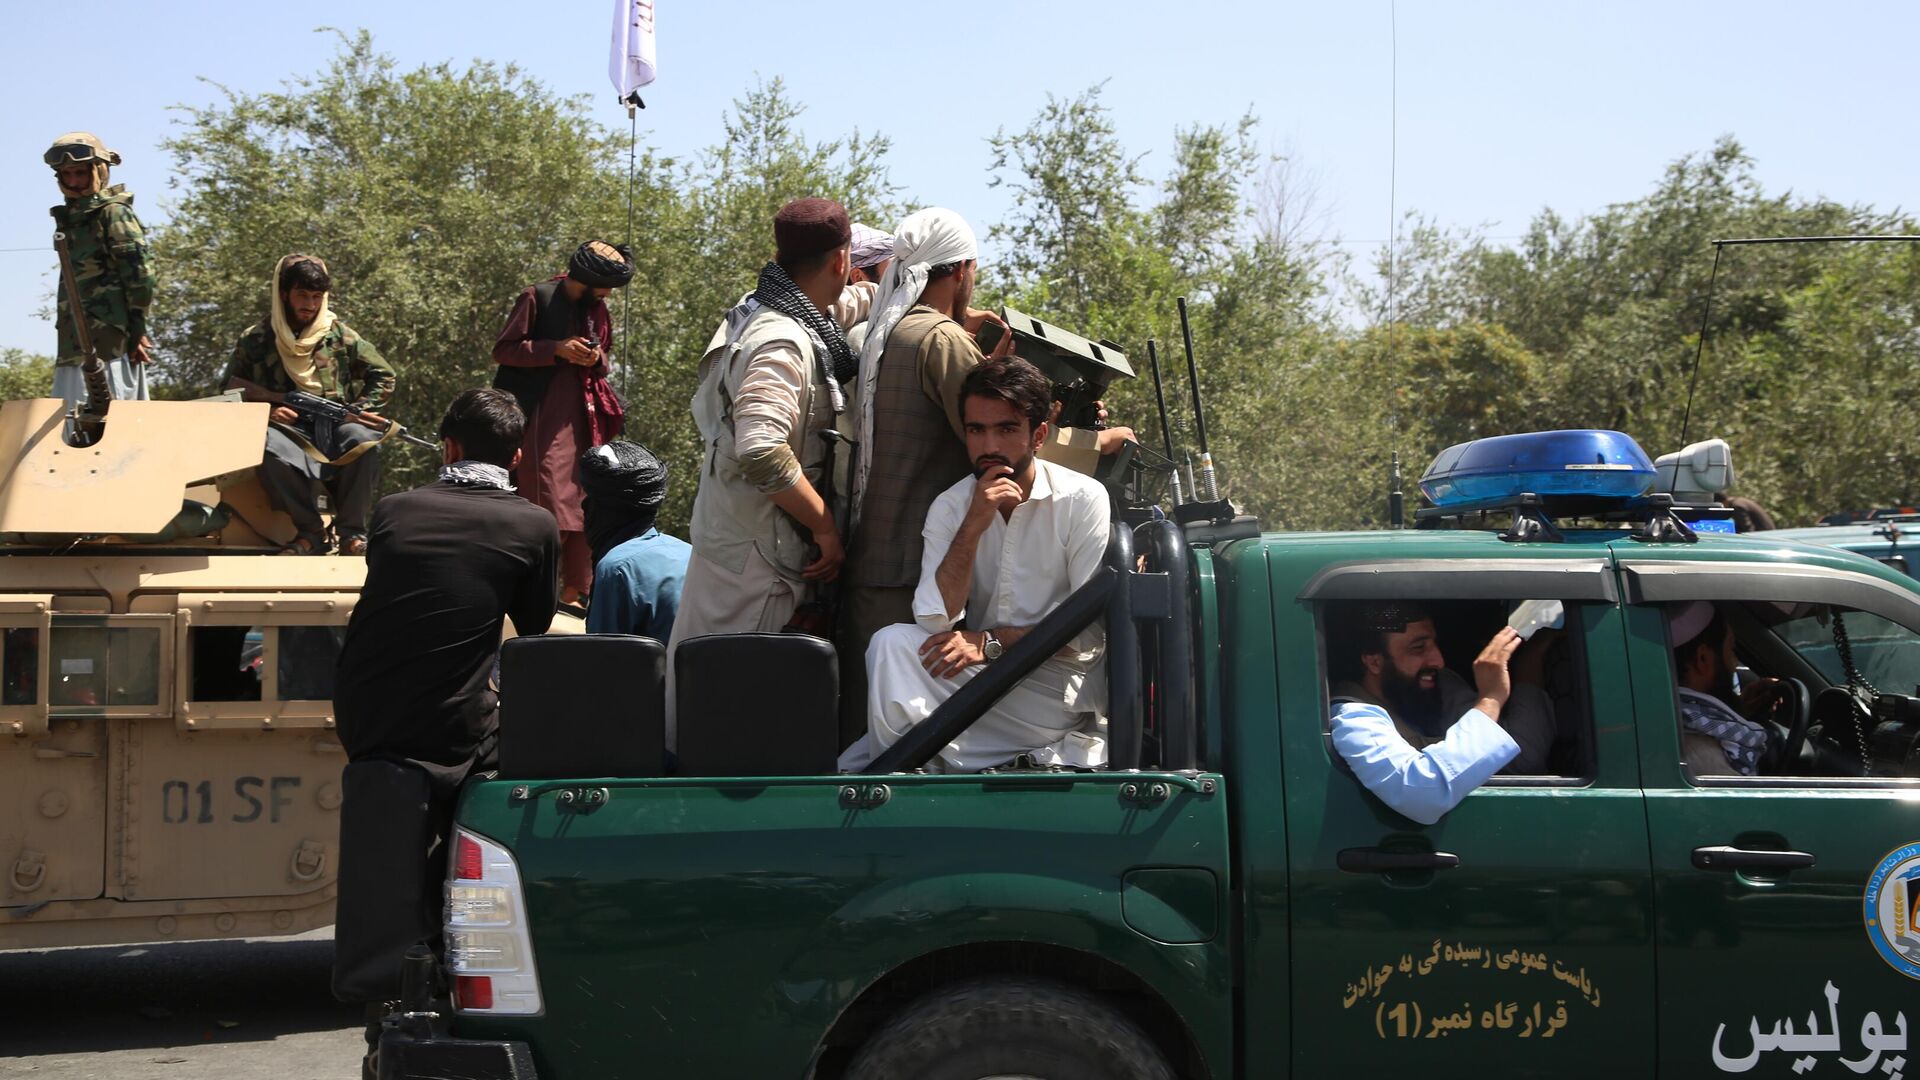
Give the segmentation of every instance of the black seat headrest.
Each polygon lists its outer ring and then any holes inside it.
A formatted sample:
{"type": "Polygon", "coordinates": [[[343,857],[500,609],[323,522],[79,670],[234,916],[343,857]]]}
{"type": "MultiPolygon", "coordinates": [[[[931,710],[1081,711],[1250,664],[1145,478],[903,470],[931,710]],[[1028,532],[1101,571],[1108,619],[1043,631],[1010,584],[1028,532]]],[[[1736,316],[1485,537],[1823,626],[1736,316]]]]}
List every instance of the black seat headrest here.
{"type": "Polygon", "coordinates": [[[630,635],[593,634],[520,637],[505,642],[500,651],[499,774],[506,779],[561,779],[577,777],[653,777],[663,775],[665,755],[665,645],[654,639],[630,635]]]}
{"type": "Polygon", "coordinates": [[[835,772],[838,750],[838,671],[835,651],[827,640],[804,634],[746,633],[689,638],[679,643],[674,656],[678,774],[689,776],[739,776],[830,775],[835,772]]]}

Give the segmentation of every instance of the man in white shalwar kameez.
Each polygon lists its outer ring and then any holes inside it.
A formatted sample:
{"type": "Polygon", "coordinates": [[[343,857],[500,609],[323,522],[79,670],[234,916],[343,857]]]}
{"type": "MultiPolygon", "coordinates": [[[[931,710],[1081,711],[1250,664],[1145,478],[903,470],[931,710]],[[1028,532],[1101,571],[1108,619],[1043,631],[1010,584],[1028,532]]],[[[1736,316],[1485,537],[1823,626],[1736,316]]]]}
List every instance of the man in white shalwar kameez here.
{"type": "MultiPolygon", "coordinates": [[[[1036,457],[1048,431],[1052,387],[1037,369],[1018,358],[986,361],[967,375],[961,394],[964,435],[976,475],[959,481],[936,498],[925,523],[921,578],[914,596],[914,624],[894,624],[875,634],[867,652],[869,681],[868,732],[840,756],[841,769],[858,772],[1014,644],[1097,572],[1105,556],[1111,525],[1107,492],[1094,479],[1036,457]]],[[[1104,627],[1095,622],[1006,694],[998,703],[944,749],[929,767],[952,772],[978,771],[1029,754],[1038,763],[1090,767],[1106,761],[1104,627]]]]}

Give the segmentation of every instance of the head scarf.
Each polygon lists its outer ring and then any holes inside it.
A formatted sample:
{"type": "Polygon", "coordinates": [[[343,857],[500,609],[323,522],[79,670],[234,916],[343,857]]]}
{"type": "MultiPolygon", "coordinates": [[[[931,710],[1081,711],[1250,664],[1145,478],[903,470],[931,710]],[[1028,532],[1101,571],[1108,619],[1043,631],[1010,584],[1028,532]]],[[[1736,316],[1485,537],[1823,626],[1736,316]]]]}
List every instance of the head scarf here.
{"type": "Polygon", "coordinates": [[[623,288],[629,283],[634,273],[632,249],[625,245],[611,245],[602,241],[592,240],[580,244],[569,260],[566,276],[591,288],[623,288]]]}
{"type": "Polygon", "coordinates": [[[321,338],[334,326],[335,318],[330,309],[330,294],[324,297],[319,312],[310,324],[296,335],[292,326],[281,284],[282,273],[288,267],[299,262],[313,262],[325,270],[325,264],[317,257],[300,254],[290,254],[277,263],[271,282],[271,323],[278,352],[290,377],[299,388],[311,393],[324,394],[325,390],[313,357],[314,350],[321,338]]]}
{"type": "Polygon", "coordinates": [[[1694,643],[1708,628],[1717,612],[1711,601],[1697,600],[1670,607],[1668,613],[1671,640],[1676,649],[1694,643]]]}
{"type": "Polygon", "coordinates": [[[894,236],[861,223],[853,223],[851,230],[851,267],[858,269],[870,268],[893,257],[894,236]]]}
{"type": "Polygon", "coordinates": [[[858,415],[859,419],[858,455],[853,477],[853,523],[858,524],[860,514],[859,502],[872,461],[873,404],[881,358],[893,327],[920,298],[932,267],[977,259],[979,250],[974,232],[960,216],[951,210],[930,207],[907,216],[896,227],[892,248],[894,260],[882,280],[873,303],[859,365],[858,415]]]}
{"type": "Polygon", "coordinates": [[[642,445],[624,440],[616,440],[593,448],[581,457],[579,471],[582,490],[585,531],[595,564],[615,547],[650,530],[667,491],[668,467],[642,445]]]}

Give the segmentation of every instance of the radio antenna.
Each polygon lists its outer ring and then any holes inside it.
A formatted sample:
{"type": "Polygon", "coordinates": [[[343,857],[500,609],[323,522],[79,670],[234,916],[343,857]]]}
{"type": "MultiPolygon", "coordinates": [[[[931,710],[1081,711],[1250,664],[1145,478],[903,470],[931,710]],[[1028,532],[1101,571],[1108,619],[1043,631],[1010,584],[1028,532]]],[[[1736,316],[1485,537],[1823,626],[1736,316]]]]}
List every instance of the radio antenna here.
{"type": "Polygon", "coordinates": [[[1388,509],[1389,525],[1391,529],[1403,529],[1405,521],[1403,484],[1400,457],[1397,450],[1391,453],[1388,509]]]}
{"type": "Polygon", "coordinates": [[[1169,464],[1173,466],[1170,473],[1170,492],[1173,504],[1177,506],[1184,502],[1180,473],[1176,461],[1160,371],[1157,360],[1157,344],[1152,338],[1147,340],[1148,356],[1166,457],[1169,464]]]}
{"type": "Polygon", "coordinates": [[[1837,235],[1733,238],[1712,240],[1715,253],[1696,346],[1696,354],[1690,375],[1680,441],[1682,447],[1686,446],[1695,391],[1710,321],[1710,313],[1722,256],[1727,246],[1790,244],[1859,243],[1893,242],[1898,243],[1920,243],[1920,235],[1897,235],[1837,235]]]}
{"type": "Polygon", "coordinates": [[[1208,440],[1205,415],[1190,327],[1186,297],[1177,297],[1177,306],[1184,346],[1198,442],[1200,451],[1200,467],[1195,498],[1206,502],[1217,502],[1219,498],[1217,478],[1208,440]]]}

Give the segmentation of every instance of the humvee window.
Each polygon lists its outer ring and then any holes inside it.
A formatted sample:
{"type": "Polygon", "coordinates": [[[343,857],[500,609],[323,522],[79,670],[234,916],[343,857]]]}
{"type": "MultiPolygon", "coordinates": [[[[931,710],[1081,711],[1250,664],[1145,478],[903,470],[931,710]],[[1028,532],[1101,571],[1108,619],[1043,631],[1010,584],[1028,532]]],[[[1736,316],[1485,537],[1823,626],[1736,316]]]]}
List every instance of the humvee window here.
{"type": "MultiPolygon", "coordinates": [[[[1595,771],[1591,700],[1586,675],[1581,602],[1563,601],[1564,614],[1555,626],[1535,632],[1509,667],[1515,691],[1508,707],[1548,712],[1553,739],[1542,769],[1520,772],[1518,761],[1488,783],[1539,782],[1540,776],[1558,780],[1591,778],[1595,771]]],[[[1474,683],[1473,662],[1487,643],[1515,615],[1519,600],[1422,600],[1418,607],[1433,618],[1438,646],[1445,663],[1442,688],[1447,707],[1456,707],[1450,721],[1472,704],[1474,683]]],[[[1331,700],[1357,678],[1357,642],[1345,640],[1369,603],[1340,601],[1328,604],[1322,630],[1329,696],[1326,724],[1331,732],[1331,700]]]]}
{"type": "Polygon", "coordinates": [[[34,705],[38,700],[38,663],[40,644],[40,631],[36,628],[11,628],[4,631],[4,640],[0,644],[0,706],[34,705]]]}
{"type": "Polygon", "coordinates": [[[55,624],[51,634],[51,706],[121,706],[158,705],[160,697],[161,632],[158,628],[64,625],[55,624]]]}
{"type": "Polygon", "coordinates": [[[192,628],[191,653],[192,663],[190,700],[205,702],[259,701],[262,697],[263,628],[242,626],[201,626],[192,628]]]}
{"type": "Polygon", "coordinates": [[[327,701],[333,697],[335,668],[345,631],[345,626],[287,626],[279,628],[277,673],[279,698],[291,701],[327,701]]]}

